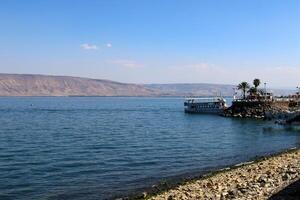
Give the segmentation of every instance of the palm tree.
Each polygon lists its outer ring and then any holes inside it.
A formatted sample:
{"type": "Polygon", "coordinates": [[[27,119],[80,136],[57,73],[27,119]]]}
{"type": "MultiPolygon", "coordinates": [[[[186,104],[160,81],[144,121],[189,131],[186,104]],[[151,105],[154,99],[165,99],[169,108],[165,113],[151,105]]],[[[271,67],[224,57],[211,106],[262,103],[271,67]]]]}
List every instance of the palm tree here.
{"type": "Polygon", "coordinates": [[[249,90],[250,86],[247,82],[242,82],[236,87],[240,90],[242,90],[243,94],[243,99],[246,99],[246,92],[248,88],[249,90]]]}
{"type": "Polygon", "coordinates": [[[257,89],[261,82],[260,79],[256,78],[253,80],[253,84],[255,89],[255,94],[257,91],[257,89]]]}
{"type": "Polygon", "coordinates": [[[251,95],[255,95],[257,93],[257,89],[255,87],[251,87],[247,92],[251,95]]]}

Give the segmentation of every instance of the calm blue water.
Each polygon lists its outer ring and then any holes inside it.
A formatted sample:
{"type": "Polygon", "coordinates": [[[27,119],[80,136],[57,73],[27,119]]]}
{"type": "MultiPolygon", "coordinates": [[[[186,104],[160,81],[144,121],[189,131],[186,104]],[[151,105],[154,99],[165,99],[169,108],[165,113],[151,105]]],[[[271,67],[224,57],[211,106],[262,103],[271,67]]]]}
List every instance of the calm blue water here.
{"type": "Polygon", "coordinates": [[[93,97],[31,98],[0,98],[0,199],[104,199],[120,194],[125,194],[149,186],[163,179],[189,173],[201,172],[206,169],[233,164],[248,160],[258,155],[263,155],[300,145],[300,132],[296,129],[286,129],[265,121],[233,119],[210,115],[192,115],[183,113],[183,100],[179,98],[101,98],[93,97]]]}

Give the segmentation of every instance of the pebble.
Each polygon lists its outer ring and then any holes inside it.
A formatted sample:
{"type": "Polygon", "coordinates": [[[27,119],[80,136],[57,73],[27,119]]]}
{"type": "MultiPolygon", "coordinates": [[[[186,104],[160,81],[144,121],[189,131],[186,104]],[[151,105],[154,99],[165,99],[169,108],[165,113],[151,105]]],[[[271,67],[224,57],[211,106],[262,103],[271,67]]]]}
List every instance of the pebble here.
{"type": "Polygon", "coordinates": [[[193,199],[219,199],[217,200],[226,199],[268,199],[274,192],[282,189],[293,182],[300,179],[300,149],[296,149],[296,150],[268,158],[258,162],[240,166],[240,167],[222,172],[208,177],[184,184],[158,195],[150,197],[151,200],[170,200],[193,199]]]}

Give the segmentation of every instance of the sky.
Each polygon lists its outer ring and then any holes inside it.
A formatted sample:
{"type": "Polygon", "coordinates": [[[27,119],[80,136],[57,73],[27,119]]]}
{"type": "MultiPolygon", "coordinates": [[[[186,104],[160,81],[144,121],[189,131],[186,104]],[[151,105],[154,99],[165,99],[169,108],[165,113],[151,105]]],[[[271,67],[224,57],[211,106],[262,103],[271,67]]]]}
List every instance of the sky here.
{"type": "Polygon", "coordinates": [[[17,73],[78,76],[132,83],[213,83],[236,84],[244,80],[251,82],[255,78],[259,78],[271,87],[288,88],[296,88],[300,83],[300,0],[294,0],[163,0],[60,0],[28,0],[24,1],[16,0],[1,0],[0,11],[0,73],[17,73]]]}

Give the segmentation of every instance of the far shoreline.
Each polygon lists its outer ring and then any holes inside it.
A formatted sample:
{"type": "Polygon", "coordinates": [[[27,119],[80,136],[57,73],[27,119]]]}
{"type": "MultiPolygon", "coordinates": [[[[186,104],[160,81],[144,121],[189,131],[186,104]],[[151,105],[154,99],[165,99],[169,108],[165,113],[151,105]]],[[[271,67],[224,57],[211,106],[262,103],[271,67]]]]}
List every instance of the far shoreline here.
{"type": "MultiPolygon", "coordinates": [[[[39,95],[35,96],[0,96],[0,98],[15,97],[117,97],[115,98],[120,97],[133,97],[150,98],[185,98],[188,96],[171,96],[173,95],[167,96],[169,95],[163,96],[158,96],[160,95],[156,96],[102,96],[92,95],[88,96],[80,95],[67,95],[57,96],[48,95],[50,96],[45,95],[37,96],[39,95]]],[[[214,97],[209,95],[208,96],[203,95],[198,97],[214,97]]],[[[232,96],[222,96],[225,98],[232,98],[232,96]]]]}

